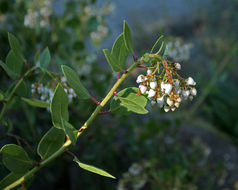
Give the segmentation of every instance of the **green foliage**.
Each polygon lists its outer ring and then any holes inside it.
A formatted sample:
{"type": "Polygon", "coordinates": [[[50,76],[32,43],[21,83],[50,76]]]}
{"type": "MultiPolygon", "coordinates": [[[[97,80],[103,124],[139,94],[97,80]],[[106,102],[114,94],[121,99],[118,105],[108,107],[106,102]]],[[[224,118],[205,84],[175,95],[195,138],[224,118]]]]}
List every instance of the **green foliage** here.
{"type": "Polygon", "coordinates": [[[62,119],[62,125],[66,135],[68,136],[71,141],[73,145],[75,145],[77,141],[77,135],[78,131],[73,127],[75,126],[73,126],[68,122],[62,119]]]}
{"type": "Polygon", "coordinates": [[[2,189],[6,187],[14,182],[24,175],[25,174],[10,173],[0,181],[0,189],[2,189]]]}
{"type": "Polygon", "coordinates": [[[6,60],[6,64],[8,67],[10,69],[15,73],[18,75],[20,75],[22,70],[23,63],[15,54],[13,50],[10,50],[7,56],[6,60]]]}
{"type": "Polygon", "coordinates": [[[0,92],[0,101],[4,99],[4,95],[0,92]]]}
{"type": "Polygon", "coordinates": [[[115,179],[116,178],[107,172],[101,169],[95,167],[91,165],[85,164],[79,161],[78,158],[74,158],[73,162],[74,160],[79,166],[80,167],[83,169],[96,174],[107,177],[115,179]]]}
{"type": "Polygon", "coordinates": [[[0,65],[11,79],[16,79],[20,76],[18,75],[14,72],[4,63],[0,60],[0,65]]]}
{"type": "Polygon", "coordinates": [[[67,80],[67,84],[72,88],[80,99],[86,99],[90,98],[90,95],[87,90],[82,84],[80,81],[78,76],[76,72],[69,67],[65,65],[61,65],[62,71],[67,80]]]}
{"type": "Polygon", "coordinates": [[[163,56],[164,59],[168,57],[168,45],[166,45],[163,56]]]}
{"type": "Polygon", "coordinates": [[[120,65],[120,68],[124,68],[126,63],[126,60],[129,54],[129,52],[126,47],[124,39],[124,34],[122,34],[124,33],[120,34],[114,43],[112,48],[111,57],[112,55],[115,59],[117,63],[117,65],[120,65]]]}
{"type": "Polygon", "coordinates": [[[117,94],[119,96],[115,96],[112,101],[110,106],[110,110],[114,113],[123,114],[128,114],[132,112],[134,112],[140,114],[144,114],[148,113],[148,110],[145,109],[145,107],[147,103],[147,99],[145,96],[141,95],[137,95],[138,89],[133,87],[128,88],[124,89],[117,94]]]}
{"type": "Polygon", "coordinates": [[[40,67],[45,68],[43,69],[47,69],[49,66],[51,58],[50,52],[47,46],[43,51],[41,55],[40,56],[40,67]]]}
{"type": "Polygon", "coordinates": [[[13,34],[9,33],[8,34],[8,38],[10,46],[13,51],[18,58],[19,58],[21,62],[24,62],[25,59],[24,58],[23,54],[22,54],[20,45],[18,40],[13,34]]]}
{"type": "Polygon", "coordinates": [[[46,102],[36,99],[22,98],[21,98],[23,101],[32,106],[42,108],[46,108],[50,106],[50,104],[46,102]]]}
{"type": "MultiPolygon", "coordinates": [[[[157,40],[153,46],[150,53],[154,53],[155,49],[159,46],[160,42],[163,37],[163,35],[161,35],[157,40]]],[[[163,41],[159,49],[156,54],[160,53],[161,50],[163,46],[163,41]]]]}
{"type": "Polygon", "coordinates": [[[63,119],[67,121],[68,121],[69,116],[68,111],[68,99],[67,95],[64,90],[64,89],[61,84],[58,84],[55,90],[50,106],[51,115],[52,119],[53,125],[58,128],[63,128],[61,120],[63,119]]]}
{"type": "Polygon", "coordinates": [[[63,130],[53,127],[51,128],[50,128],[48,132],[43,136],[38,145],[37,150],[38,155],[42,158],[40,159],[45,159],[47,158],[57,151],[63,144],[65,140],[65,134],[63,130]]]}
{"type": "Polygon", "coordinates": [[[3,164],[4,164],[6,168],[8,168],[11,172],[15,173],[19,173],[21,174],[27,172],[33,166],[32,163],[32,159],[31,161],[27,154],[22,147],[19,146],[14,144],[7,144],[1,148],[0,152],[2,155],[3,164]]]}
{"type": "Polygon", "coordinates": [[[107,60],[107,61],[111,67],[111,69],[115,72],[121,72],[122,70],[121,66],[119,65],[115,57],[113,57],[115,56],[111,54],[110,50],[106,49],[103,50],[105,56],[107,60]]]}
{"type": "Polygon", "coordinates": [[[133,54],[133,51],[132,38],[130,29],[127,23],[125,22],[127,21],[124,21],[123,30],[124,38],[125,44],[129,52],[133,54]]]}

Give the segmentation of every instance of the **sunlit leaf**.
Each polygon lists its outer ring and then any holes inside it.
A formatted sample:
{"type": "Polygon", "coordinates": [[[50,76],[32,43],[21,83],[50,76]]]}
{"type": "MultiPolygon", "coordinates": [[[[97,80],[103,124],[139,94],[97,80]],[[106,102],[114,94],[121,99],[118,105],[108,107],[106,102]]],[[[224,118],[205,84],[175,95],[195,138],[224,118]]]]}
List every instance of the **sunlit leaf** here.
{"type": "Polygon", "coordinates": [[[78,131],[68,122],[64,120],[62,120],[62,125],[66,135],[68,136],[71,141],[73,145],[75,145],[77,140],[77,135],[78,131]]]}
{"type": "Polygon", "coordinates": [[[125,22],[127,21],[124,21],[123,30],[124,38],[125,44],[129,52],[133,54],[133,51],[132,38],[130,29],[127,23],[125,22]]]}
{"type": "Polygon", "coordinates": [[[114,72],[118,72],[122,71],[122,70],[121,66],[117,63],[116,58],[111,54],[110,50],[106,49],[103,50],[105,56],[107,60],[107,61],[111,67],[111,68],[114,72]]]}
{"type": "Polygon", "coordinates": [[[80,167],[83,169],[93,173],[95,173],[99,175],[115,179],[116,178],[107,172],[101,169],[95,167],[91,165],[85,164],[81,162],[76,158],[75,157],[73,161],[75,161],[79,166],[80,167]]]}

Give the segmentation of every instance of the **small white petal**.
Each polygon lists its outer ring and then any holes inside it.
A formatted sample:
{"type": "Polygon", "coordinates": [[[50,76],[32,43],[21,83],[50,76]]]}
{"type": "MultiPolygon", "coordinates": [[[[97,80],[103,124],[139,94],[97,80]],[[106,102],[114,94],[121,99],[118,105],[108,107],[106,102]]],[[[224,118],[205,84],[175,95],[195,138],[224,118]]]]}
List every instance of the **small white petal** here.
{"type": "Polygon", "coordinates": [[[176,107],[172,107],[171,110],[174,111],[175,111],[176,107]]]}
{"type": "Polygon", "coordinates": [[[196,83],[193,79],[192,77],[189,77],[186,82],[188,86],[189,85],[196,85],[196,83]]]}
{"type": "Polygon", "coordinates": [[[192,102],[193,99],[193,96],[190,95],[189,98],[192,102]]]}
{"type": "Polygon", "coordinates": [[[178,87],[180,83],[178,79],[174,79],[174,84],[177,88],[178,87]]]}
{"type": "Polygon", "coordinates": [[[74,92],[74,91],[71,87],[69,90],[70,95],[71,94],[75,93],[74,92]]]}
{"type": "Polygon", "coordinates": [[[179,96],[177,99],[177,103],[178,101],[180,103],[182,100],[181,96],[180,98],[179,96]]]}
{"type": "Polygon", "coordinates": [[[136,82],[139,83],[143,82],[144,80],[144,75],[139,75],[137,78],[136,82]]]}
{"type": "Polygon", "coordinates": [[[164,111],[167,112],[171,109],[170,108],[169,106],[164,106],[164,111]]]}
{"type": "Polygon", "coordinates": [[[173,105],[176,105],[174,106],[178,108],[180,104],[181,103],[177,102],[173,105]]]}
{"type": "Polygon", "coordinates": [[[161,83],[161,90],[166,94],[170,94],[170,93],[172,89],[172,85],[168,83],[164,84],[165,83],[161,83]]]}
{"type": "Polygon", "coordinates": [[[148,97],[154,97],[156,95],[156,91],[155,91],[152,89],[150,89],[148,93],[148,97]]]}
{"type": "Polygon", "coordinates": [[[164,96],[161,97],[156,99],[157,102],[160,108],[162,108],[162,107],[164,103],[164,96]]]}
{"type": "Polygon", "coordinates": [[[146,92],[147,88],[147,87],[143,85],[139,85],[139,88],[142,94],[144,94],[146,92]]]}
{"type": "Polygon", "coordinates": [[[190,92],[192,96],[196,96],[197,95],[197,91],[196,88],[192,88],[190,91],[190,92]]]}
{"type": "Polygon", "coordinates": [[[61,80],[62,83],[65,83],[66,82],[66,78],[64,77],[62,77],[61,80]]]}
{"type": "Polygon", "coordinates": [[[155,89],[157,86],[157,82],[155,81],[151,82],[150,83],[150,88],[155,89]]]}
{"type": "Polygon", "coordinates": [[[156,103],[156,101],[152,100],[151,103],[153,105],[157,104],[156,103]]]}
{"type": "Polygon", "coordinates": [[[177,70],[181,70],[181,65],[179,63],[175,63],[175,67],[177,70]]]}
{"type": "Polygon", "coordinates": [[[151,75],[152,74],[152,70],[148,69],[147,71],[147,75],[151,75]]]}
{"type": "Polygon", "coordinates": [[[182,92],[183,96],[185,99],[190,95],[190,91],[188,90],[183,90],[182,92]]]}
{"type": "Polygon", "coordinates": [[[166,101],[169,106],[172,106],[173,105],[173,101],[171,100],[169,99],[171,98],[167,98],[167,101],[166,101]]]}
{"type": "Polygon", "coordinates": [[[68,90],[66,89],[64,89],[65,93],[68,93],[68,90]]]}

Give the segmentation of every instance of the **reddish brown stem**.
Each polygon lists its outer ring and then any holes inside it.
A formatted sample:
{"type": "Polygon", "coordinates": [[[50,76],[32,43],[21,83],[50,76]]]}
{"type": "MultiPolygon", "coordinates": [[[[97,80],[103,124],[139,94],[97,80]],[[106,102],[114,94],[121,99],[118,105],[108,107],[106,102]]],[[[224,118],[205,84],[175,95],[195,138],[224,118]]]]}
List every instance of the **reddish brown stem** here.
{"type": "Polygon", "coordinates": [[[99,115],[104,115],[112,113],[112,111],[110,109],[109,111],[99,112],[99,115]]]}
{"type": "Polygon", "coordinates": [[[119,71],[118,74],[118,80],[121,78],[120,73],[119,71]]]}
{"type": "Polygon", "coordinates": [[[137,62],[138,59],[136,58],[134,54],[132,55],[134,62],[137,62]]]}
{"type": "Polygon", "coordinates": [[[139,68],[148,69],[148,67],[139,65],[136,67],[139,68]]]}
{"type": "Polygon", "coordinates": [[[91,96],[90,95],[91,100],[98,105],[101,103],[95,99],[91,96]]]}
{"type": "Polygon", "coordinates": [[[65,152],[74,158],[76,158],[76,155],[68,150],[67,148],[65,152]]]}

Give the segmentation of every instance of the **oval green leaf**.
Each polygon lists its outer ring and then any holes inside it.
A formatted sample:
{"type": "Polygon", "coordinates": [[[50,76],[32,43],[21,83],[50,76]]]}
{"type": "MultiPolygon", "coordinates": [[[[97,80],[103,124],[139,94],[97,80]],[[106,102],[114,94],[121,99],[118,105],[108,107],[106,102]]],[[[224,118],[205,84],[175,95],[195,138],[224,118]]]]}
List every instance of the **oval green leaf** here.
{"type": "Polygon", "coordinates": [[[74,160],[79,166],[80,167],[83,169],[96,174],[107,177],[111,178],[116,179],[116,178],[107,172],[103,170],[98,168],[91,165],[85,164],[79,161],[78,158],[74,158],[73,162],[74,160]]]}
{"type": "Polygon", "coordinates": [[[0,92],[0,101],[4,99],[4,95],[0,92]]]}
{"type": "Polygon", "coordinates": [[[103,49],[103,51],[107,61],[111,67],[111,68],[114,72],[118,72],[122,71],[122,68],[121,67],[117,62],[115,58],[108,49],[103,49]]]}
{"type": "Polygon", "coordinates": [[[43,51],[41,55],[40,56],[40,67],[45,68],[43,69],[47,69],[50,63],[51,57],[50,52],[47,46],[43,51]]]}
{"type": "Polygon", "coordinates": [[[66,135],[68,136],[71,141],[73,145],[75,145],[77,141],[77,135],[78,131],[68,122],[62,119],[62,125],[66,135]]]}
{"type": "Polygon", "coordinates": [[[18,58],[23,62],[25,61],[23,60],[25,60],[23,55],[21,51],[20,44],[18,40],[13,34],[9,33],[8,34],[8,38],[10,46],[13,51],[18,58]]]}
{"type": "Polygon", "coordinates": [[[50,106],[50,104],[44,101],[43,101],[36,99],[21,98],[23,101],[32,106],[42,108],[46,108],[50,106]]]}
{"type": "Polygon", "coordinates": [[[145,107],[147,104],[147,99],[145,96],[141,95],[136,95],[138,91],[138,88],[130,87],[125,89],[124,89],[118,93],[118,96],[115,96],[112,100],[110,106],[110,110],[115,113],[122,114],[129,114],[133,112],[140,114],[145,114],[149,112],[145,109],[145,107]]]}
{"type": "Polygon", "coordinates": [[[0,60],[0,65],[10,78],[14,80],[18,78],[20,76],[14,72],[4,63],[0,60]]]}
{"type": "Polygon", "coordinates": [[[117,64],[119,64],[122,69],[125,66],[127,57],[128,57],[129,53],[128,49],[126,47],[124,39],[124,34],[122,34],[124,33],[120,34],[118,38],[116,40],[112,48],[112,52],[111,53],[113,57],[114,57],[116,61],[117,59],[117,64]]]}
{"type": "Polygon", "coordinates": [[[67,84],[72,88],[80,99],[86,99],[90,98],[90,95],[87,90],[82,84],[80,81],[80,80],[77,74],[74,70],[69,67],[65,65],[61,65],[62,71],[67,80],[67,84]]]}
{"type": "Polygon", "coordinates": [[[45,159],[47,158],[57,151],[63,144],[65,140],[65,134],[63,130],[53,127],[42,137],[42,138],[39,143],[37,148],[37,152],[41,159],[45,159]]]}
{"type": "Polygon", "coordinates": [[[13,50],[10,50],[6,58],[6,64],[8,67],[10,69],[15,73],[18,75],[20,75],[22,70],[23,64],[22,60],[18,58],[15,54],[13,50]]]}
{"type": "Polygon", "coordinates": [[[3,163],[11,172],[16,173],[23,173],[27,172],[31,167],[32,169],[32,162],[23,148],[17,145],[13,144],[7,144],[1,148],[0,152],[2,155],[2,159],[3,163]]]}
{"type": "Polygon", "coordinates": [[[63,119],[67,121],[68,121],[69,116],[68,113],[68,97],[64,90],[64,89],[61,84],[58,84],[56,88],[50,105],[50,109],[52,120],[53,125],[58,128],[62,128],[62,124],[61,120],[63,119]]]}
{"type": "Polygon", "coordinates": [[[133,50],[132,39],[131,32],[129,27],[125,20],[124,19],[123,31],[125,44],[129,52],[133,54],[133,50]]]}

